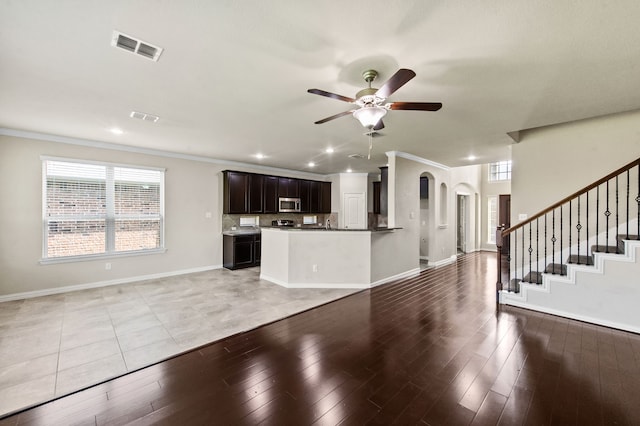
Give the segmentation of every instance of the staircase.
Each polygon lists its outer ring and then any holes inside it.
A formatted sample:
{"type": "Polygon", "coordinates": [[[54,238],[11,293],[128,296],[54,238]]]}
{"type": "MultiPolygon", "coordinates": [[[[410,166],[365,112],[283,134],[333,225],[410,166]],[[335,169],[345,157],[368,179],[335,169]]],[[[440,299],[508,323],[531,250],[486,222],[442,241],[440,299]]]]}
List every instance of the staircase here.
{"type": "Polygon", "coordinates": [[[640,309],[636,306],[640,296],[640,160],[637,159],[524,221],[508,229],[498,231],[498,267],[497,298],[498,303],[517,306],[640,333],[640,309]]]}

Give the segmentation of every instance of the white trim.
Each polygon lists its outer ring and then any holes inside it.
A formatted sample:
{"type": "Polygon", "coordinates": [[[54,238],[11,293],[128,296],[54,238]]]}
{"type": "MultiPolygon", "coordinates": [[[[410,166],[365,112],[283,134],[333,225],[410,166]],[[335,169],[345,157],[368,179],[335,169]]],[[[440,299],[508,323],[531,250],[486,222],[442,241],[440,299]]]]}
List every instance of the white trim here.
{"type": "Polygon", "coordinates": [[[457,255],[453,255],[448,258],[443,259],[435,262],[433,264],[434,267],[438,267],[450,264],[455,262],[457,258],[457,255]]]}
{"type": "Polygon", "coordinates": [[[136,147],[124,145],[63,136],[53,135],[42,133],[18,130],[0,127],[0,135],[62,143],[111,150],[137,153],[162,157],[179,159],[224,165],[230,167],[243,167],[277,173],[292,174],[317,179],[328,179],[331,175],[324,175],[296,170],[280,168],[236,161],[223,160],[207,157],[160,150],[147,148],[136,147]]]}
{"type": "Polygon", "coordinates": [[[179,275],[201,272],[222,268],[222,265],[212,265],[210,266],[200,267],[161,273],[130,277],[104,281],[67,286],[17,293],[6,295],[0,295],[0,303],[8,301],[18,300],[32,298],[82,290],[98,288],[146,280],[164,278],[179,275]]]}
{"type": "Polygon", "coordinates": [[[370,288],[370,284],[350,283],[342,283],[338,284],[336,283],[288,283],[284,281],[262,274],[260,274],[260,279],[268,281],[286,288],[325,288],[340,289],[338,288],[347,289],[366,289],[370,288]]]}
{"type": "Polygon", "coordinates": [[[390,151],[385,153],[388,156],[392,155],[404,158],[413,161],[428,165],[448,171],[450,167],[418,156],[404,152],[398,151],[390,151]]]}
{"type": "MultiPolygon", "coordinates": [[[[593,317],[586,316],[573,313],[539,306],[540,305],[533,305],[511,299],[511,298],[502,302],[502,297],[500,303],[525,309],[532,310],[549,314],[581,321],[604,326],[617,329],[636,333],[640,333],[640,328],[624,324],[593,317]]],[[[507,295],[511,293],[503,293],[507,295]]]]}
{"type": "Polygon", "coordinates": [[[167,248],[163,247],[161,248],[151,249],[120,252],[105,253],[85,255],[67,256],[62,257],[42,258],[38,261],[41,265],[45,265],[63,263],[67,263],[87,261],[102,260],[106,259],[150,255],[167,253],[167,248]]]}
{"type": "Polygon", "coordinates": [[[416,268],[401,273],[378,280],[369,284],[363,283],[289,283],[260,273],[260,279],[268,281],[286,288],[320,288],[343,289],[367,289],[393,281],[411,276],[418,275],[420,272],[420,268],[416,268]]]}
{"type": "Polygon", "coordinates": [[[371,283],[371,287],[375,287],[382,284],[399,279],[406,278],[412,276],[418,275],[421,271],[419,267],[418,267],[395,275],[384,278],[375,282],[371,283]]]}

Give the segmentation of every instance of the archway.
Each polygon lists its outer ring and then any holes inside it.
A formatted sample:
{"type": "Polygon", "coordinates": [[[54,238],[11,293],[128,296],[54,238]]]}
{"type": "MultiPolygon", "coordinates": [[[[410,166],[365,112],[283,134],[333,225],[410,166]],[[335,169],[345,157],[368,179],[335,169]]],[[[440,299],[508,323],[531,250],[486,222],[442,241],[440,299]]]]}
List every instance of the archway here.
{"type": "Polygon", "coordinates": [[[433,237],[433,231],[436,225],[435,216],[435,199],[434,195],[435,187],[435,180],[433,175],[427,172],[423,172],[419,177],[420,181],[419,201],[420,209],[419,218],[420,222],[419,259],[420,269],[425,269],[429,267],[429,246],[433,237]]]}

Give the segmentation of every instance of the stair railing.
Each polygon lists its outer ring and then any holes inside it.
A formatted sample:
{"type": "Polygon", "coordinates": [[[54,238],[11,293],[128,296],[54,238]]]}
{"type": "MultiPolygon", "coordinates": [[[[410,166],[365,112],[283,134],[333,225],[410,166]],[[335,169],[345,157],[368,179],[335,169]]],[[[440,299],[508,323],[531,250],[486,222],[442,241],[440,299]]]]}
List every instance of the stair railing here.
{"type": "Polygon", "coordinates": [[[542,284],[542,273],[566,275],[567,263],[591,265],[593,252],[619,253],[619,235],[624,239],[640,239],[640,157],[632,162],[620,168],[521,222],[507,229],[497,228],[496,235],[498,274],[496,288],[499,302],[499,291],[519,292],[521,282],[542,284]]]}

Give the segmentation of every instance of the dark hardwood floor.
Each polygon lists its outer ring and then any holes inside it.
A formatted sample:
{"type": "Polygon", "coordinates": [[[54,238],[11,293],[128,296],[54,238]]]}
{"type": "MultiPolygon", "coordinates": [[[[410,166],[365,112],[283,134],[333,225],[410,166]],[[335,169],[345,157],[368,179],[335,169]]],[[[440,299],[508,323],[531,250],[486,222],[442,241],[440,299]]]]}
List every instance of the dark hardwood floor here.
{"type": "Polygon", "coordinates": [[[262,327],[200,348],[172,359],[1,420],[0,425],[115,424],[159,424],[176,425],[207,424],[325,425],[350,424],[507,425],[640,425],[640,336],[633,334],[515,308],[495,306],[495,253],[476,253],[459,257],[456,264],[422,272],[419,276],[374,288],[262,327]]]}

